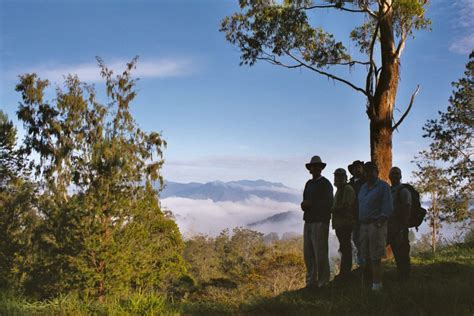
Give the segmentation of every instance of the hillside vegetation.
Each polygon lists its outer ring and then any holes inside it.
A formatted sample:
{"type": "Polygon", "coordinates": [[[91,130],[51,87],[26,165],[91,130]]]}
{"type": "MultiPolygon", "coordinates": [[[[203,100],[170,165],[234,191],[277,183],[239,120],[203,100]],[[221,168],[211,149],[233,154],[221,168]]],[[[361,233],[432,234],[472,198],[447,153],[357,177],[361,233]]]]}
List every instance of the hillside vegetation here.
{"type": "MultiPolygon", "coordinates": [[[[143,314],[154,315],[161,314],[176,315],[213,314],[298,315],[327,314],[338,315],[342,314],[361,315],[374,314],[395,315],[473,315],[474,308],[474,240],[442,248],[435,256],[431,253],[422,253],[413,257],[413,271],[411,280],[403,284],[397,282],[393,262],[387,262],[383,293],[373,294],[362,280],[356,277],[352,281],[345,283],[332,282],[328,287],[320,290],[300,290],[304,276],[299,256],[282,250],[283,242],[279,241],[260,249],[248,249],[247,256],[253,256],[258,251],[262,260],[257,260],[252,264],[236,253],[220,258],[212,258],[206,267],[215,271],[209,270],[196,279],[194,285],[182,286],[180,297],[176,293],[166,296],[148,293],[136,293],[120,297],[109,297],[106,302],[89,301],[85,302],[72,295],[45,301],[34,301],[4,293],[0,297],[0,315],[56,314],[101,315],[110,314],[114,315],[143,314]],[[228,275],[216,278],[216,273],[222,273],[221,259],[228,260],[228,275]],[[287,283],[294,277],[294,284],[287,283]]],[[[210,240],[203,237],[191,246],[188,242],[187,250],[204,257],[213,253],[206,253],[203,245],[206,241],[215,245],[221,243],[224,249],[231,245],[232,238],[225,240],[210,240]],[[197,251],[196,246],[201,247],[201,252],[197,251]]],[[[205,269],[200,259],[195,256],[189,263],[192,274],[203,273],[205,269]]],[[[238,238],[249,238],[248,230],[238,238]]],[[[290,246],[291,241],[286,241],[286,246],[290,246]]]]}

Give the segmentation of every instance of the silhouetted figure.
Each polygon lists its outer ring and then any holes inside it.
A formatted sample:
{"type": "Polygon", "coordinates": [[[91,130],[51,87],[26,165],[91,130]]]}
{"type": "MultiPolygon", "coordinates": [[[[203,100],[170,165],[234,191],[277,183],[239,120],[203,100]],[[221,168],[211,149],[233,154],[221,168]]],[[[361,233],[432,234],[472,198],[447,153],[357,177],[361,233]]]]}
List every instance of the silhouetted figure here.
{"type": "MultiPolygon", "coordinates": [[[[375,163],[371,162],[364,163],[364,172],[366,181],[361,188],[358,196],[359,210],[361,254],[363,259],[368,258],[370,261],[372,276],[372,290],[378,291],[382,289],[382,267],[381,258],[385,255],[385,251],[387,235],[387,220],[393,216],[393,204],[390,186],[385,182],[378,178],[378,169],[375,163]]],[[[369,262],[364,262],[365,266],[369,262]]]]}
{"type": "Polygon", "coordinates": [[[362,267],[363,261],[361,256],[360,245],[360,224],[358,220],[358,203],[357,198],[360,191],[361,186],[365,183],[364,171],[363,170],[364,162],[359,160],[355,160],[355,161],[347,167],[352,176],[350,179],[349,183],[355,191],[356,199],[356,205],[354,214],[356,221],[353,228],[352,240],[356,248],[357,256],[357,264],[362,267]]]}
{"type": "Polygon", "coordinates": [[[388,242],[392,249],[396,262],[399,280],[404,281],[409,278],[411,264],[410,263],[410,247],[408,235],[409,231],[409,224],[410,212],[412,204],[412,199],[410,191],[401,183],[402,174],[400,169],[397,167],[392,167],[390,171],[389,176],[391,183],[391,190],[393,202],[394,216],[389,219],[388,226],[388,242]]]}
{"type": "Polygon", "coordinates": [[[306,287],[321,287],[327,284],[330,276],[328,252],[328,243],[329,223],[331,216],[331,210],[333,203],[333,191],[332,186],[328,179],[321,175],[322,170],[325,168],[326,164],[322,162],[320,156],[314,156],[309,163],[306,164],[306,167],[312,175],[312,179],[308,180],[305,186],[301,207],[304,212],[304,258],[307,272],[306,275],[306,287]]]}
{"type": "Polygon", "coordinates": [[[350,276],[352,265],[352,251],[351,236],[355,221],[354,211],[356,202],[355,192],[351,185],[348,184],[346,171],[342,168],[337,168],[334,173],[334,184],[337,188],[332,211],[332,225],[335,230],[339,243],[339,250],[341,253],[341,259],[340,272],[335,279],[345,279],[350,276]]]}

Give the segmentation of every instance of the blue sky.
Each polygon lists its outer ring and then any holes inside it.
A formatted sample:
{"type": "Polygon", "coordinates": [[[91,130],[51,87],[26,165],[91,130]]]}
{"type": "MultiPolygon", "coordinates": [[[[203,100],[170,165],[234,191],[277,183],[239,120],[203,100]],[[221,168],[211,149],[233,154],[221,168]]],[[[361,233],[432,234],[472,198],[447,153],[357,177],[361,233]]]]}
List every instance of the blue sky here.
{"type": "MultiPolygon", "coordinates": [[[[237,10],[237,0],[99,1],[0,0],[0,106],[13,120],[20,97],[14,90],[17,75],[31,70],[59,85],[62,74],[77,73],[84,81],[95,82],[98,88],[102,86],[94,56],[100,56],[117,71],[136,55],[141,57],[135,74],[142,79],[138,83],[139,95],[132,107],[137,121],[144,129],[161,131],[169,144],[165,152],[164,178],[180,182],[249,179],[261,179],[280,182],[301,189],[308,176],[303,164],[316,153],[329,163],[324,173],[328,178],[336,167],[345,167],[354,159],[368,160],[369,156],[368,120],[365,113],[363,97],[346,87],[307,71],[289,70],[262,63],[252,67],[239,67],[239,51],[224,40],[224,35],[218,31],[221,19],[237,10]]],[[[414,155],[426,145],[421,128],[426,120],[435,117],[438,110],[445,108],[452,89],[450,83],[462,76],[470,49],[474,48],[474,0],[432,0],[427,14],[432,20],[432,31],[416,32],[416,39],[408,42],[401,61],[401,78],[396,105],[403,112],[416,85],[422,86],[412,111],[394,137],[394,164],[401,166],[407,180],[413,167],[410,163],[414,155]]],[[[349,45],[349,32],[354,22],[353,15],[328,11],[314,17],[318,24],[335,33],[337,39],[349,45]]],[[[364,73],[354,70],[346,75],[355,82],[361,82],[364,73]]],[[[352,43],[350,50],[357,50],[352,43]]]]}

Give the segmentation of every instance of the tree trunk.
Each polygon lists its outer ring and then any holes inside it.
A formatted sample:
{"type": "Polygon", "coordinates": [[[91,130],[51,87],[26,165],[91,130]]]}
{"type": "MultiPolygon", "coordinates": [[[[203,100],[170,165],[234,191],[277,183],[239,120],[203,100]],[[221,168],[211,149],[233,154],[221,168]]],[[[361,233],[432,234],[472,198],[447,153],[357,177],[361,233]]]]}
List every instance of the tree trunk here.
{"type": "Polygon", "coordinates": [[[396,55],[395,40],[393,32],[393,26],[391,5],[391,1],[385,1],[384,11],[389,10],[380,21],[380,29],[381,55],[382,69],[376,85],[373,101],[369,108],[370,130],[371,159],[376,163],[379,169],[379,175],[381,179],[388,180],[389,171],[392,165],[392,122],[394,105],[398,88],[399,74],[399,60],[396,55]]]}
{"type": "Polygon", "coordinates": [[[432,207],[433,211],[431,224],[432,226],[432,251],[434,254],[436,250],[437,232],[437,220],[438,216],[437,203],[437,197],[436,193],[432,193],[432,207]]]}

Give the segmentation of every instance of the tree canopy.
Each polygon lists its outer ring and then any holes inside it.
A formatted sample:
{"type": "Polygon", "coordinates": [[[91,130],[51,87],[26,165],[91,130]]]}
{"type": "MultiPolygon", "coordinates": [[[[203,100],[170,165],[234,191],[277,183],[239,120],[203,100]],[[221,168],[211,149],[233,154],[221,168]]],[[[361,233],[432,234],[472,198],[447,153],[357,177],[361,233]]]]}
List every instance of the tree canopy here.
{"type": "Polygon", "coordinates": [[[393,116],[393,112],[398,85],[400,58],[408,38],[414,35],[414,31],[429,28],[430,20],[425,17],[427,0],[356,0],[352,1],[332,0],[318,2],[310,0],[286,0],[282,2],[270,0],[239,0],[240,11],[222,19],[221,29],[228,41],[239,48],[241,52],[241,65],[252,65],[261,60],[290,69],[304,68],[348,86],[366,97],[366,112],[370,120],[371,140],[371,157],[379,166],[383,178],[387,178],[392,158],[392,132],[400,125],[407,115],[419,90],[417,87],[404,114],[396,121],[393,116]],[[349,50],[329,32],[317,26],[317,17],[311,13],[322,10],[329,10],[362,15],[365,21],[350,32],[350,38],[360,50],[360,54],[349,54],[349,50]],[[356,83],[329,69],[339,67],[357,67],[367,70],[365,82],[356,83]],[[378,58],[375,53],[381,53],[378,58]]]}

